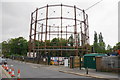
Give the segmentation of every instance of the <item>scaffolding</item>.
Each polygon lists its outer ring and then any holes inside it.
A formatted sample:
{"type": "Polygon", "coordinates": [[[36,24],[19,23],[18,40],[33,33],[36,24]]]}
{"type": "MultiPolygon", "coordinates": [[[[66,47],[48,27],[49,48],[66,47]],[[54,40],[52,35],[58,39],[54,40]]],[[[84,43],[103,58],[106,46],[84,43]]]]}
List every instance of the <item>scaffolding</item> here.
{"type": "Polygon", "coordinates": [[[29,37],[29,55],[32,51],[34,55],[35,52],[40,52],[38,53],[44,52],[45,54],[54,51],[60,52],[61,55],[64,54],[64,51],[72,51],[76,57],[77,55],[78,57],[78,52],[79,54],[80,50],[82,55],[85,51],[85,54],[88,53],[88,48],[89,47],[85,46],[89,44],[89,29],[88,20],[88,16],[85,12],[85,11],[79,8],[74,5],[74,6],[59,4],[55,5],[48,5],[38,8],[33,12],[31,14],[30,34],[29,37]],[[60,40],[58,41],[53,41],[53,39],[60,40]],[[39,43],[36,43],[37,42],[39,43]]]}

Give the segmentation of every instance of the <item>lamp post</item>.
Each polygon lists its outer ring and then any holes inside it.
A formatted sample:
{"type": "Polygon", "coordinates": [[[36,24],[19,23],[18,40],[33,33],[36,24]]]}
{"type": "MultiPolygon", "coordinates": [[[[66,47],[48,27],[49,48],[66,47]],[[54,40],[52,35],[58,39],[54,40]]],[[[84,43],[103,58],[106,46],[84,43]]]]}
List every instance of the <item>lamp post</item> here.
{"type": "Polygon", "coordinates": [[[79,51],[80,58],[79,56],[80,61],[79,59],[80,63],[79,62],[80,66],[80,67],[79,67],[81,71],[81,61],[82,56],[79,51]]]}
{"type": "Polygon", "coordinates": [[[18,55],[20,53],[21,55],[20,48],[21,43],[19,41],[17,45],[18,45],[18,52],[17,50],[18,54],[17,52],[18,55]]]}
{"type": "Polygon", "coordinates": [[[21,47],[19,47],[21,43],[19,41],[17,45],[18,45],[18,50],[20,53],[20,49],[19,48],[21,47]]]}

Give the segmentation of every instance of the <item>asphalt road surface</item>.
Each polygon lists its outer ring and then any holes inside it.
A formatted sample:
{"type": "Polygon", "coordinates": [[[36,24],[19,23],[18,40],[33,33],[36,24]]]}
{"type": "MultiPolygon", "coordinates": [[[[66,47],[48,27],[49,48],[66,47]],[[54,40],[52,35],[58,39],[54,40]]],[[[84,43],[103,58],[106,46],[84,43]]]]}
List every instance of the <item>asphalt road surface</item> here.
{"type": "Polygon", "coordinates": [[[45,67],[43,66],[39,67],[33,66],[35,65],[29,64],[27,62],[27,64],[23,62],[11,60],[8,60],[8,66],[13,65],[12,67],[14,68],[16,77],[17,77],[17,71],[19,68],[21,72],[20,77],[23,78],[87,78],[89,77],[80,76],[71,74],[63,73],[60,72],[49,68],[46,68],[50,66],[45,67]]]}

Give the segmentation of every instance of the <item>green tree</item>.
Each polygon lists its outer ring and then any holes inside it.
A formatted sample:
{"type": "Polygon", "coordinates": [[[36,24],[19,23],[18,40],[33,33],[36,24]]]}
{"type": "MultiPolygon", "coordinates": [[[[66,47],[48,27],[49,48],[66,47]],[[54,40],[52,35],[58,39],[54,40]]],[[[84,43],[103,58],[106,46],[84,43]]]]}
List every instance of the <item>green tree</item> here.
{"type": "Polygon", "coordinates": [[[95,30],[94,35],[94,39],[93,48],[93,52],[97,53],[99,48],[98,41],[97,32],[95,30]]]}
{"type": "Polygon", "coordinates": [[[53,38],[51,41],[51,44],[49,45],[54,46],[66,46],[67,44],[67,40],[66,40],[62,38],[61,39],[57,38],[53,38]]]}
{"type": "Polygon", "coordinates": [[[105,42],[103,41],[103,37],[101,32],[100,31],[99,38],[99,52],[101,53],[105,53],[105,42]]]}
{"type": "Polygon", "coordinates": [[[101,32],[100,31],[99,38],[99,43],[102,42],[103,42],[103,37],[101,32]]]}
{"type": "Polygon", "coordinates": [[[9,55],[9,49],[10,51],[9,46],[7,41],[4,41],[0,44],[2,44],[2,54],[5,56],[9,55]]]}
{"type": "Polygon", "coordinates": [[[60,42],[59,38],[54,38],[51,40],[51,44],[49,45],[54,46],[60,46],[60,42]]]}
{"type": "Polygon", "coordinates": [[[98,43],[98,41],[97,32],[95,30],[94,35],[94,43],[98,43]]]}
{"type": "MultiPolygon", "coordinates": [[[[50,43],[50,46],[53,46],[53,47],[51,47],[52,49],[61,49],[61,46],[67,46],[67,40],[62,38],[53,38],[50,43]],[[56,46],[54,47],[54,46],[56,46]]],[[[61,54],[61,51],[53,51],[52,54],[51,54],[52,56],[59,56],[62,55],[62,56],[65,56],[67,55],[65,51],[64,54],[61,54]]],[[[62,47],[62,49],[65,49],[65,47],[62,47]]]]}
{"type": "Polygon", "coordinates": [[[66,40],[62,38],[60,40],[61,43],[59,44],[62,46],[67,46],[67,40],[66,40]]]}
{"type": "Polygon", "coordinates": [[[93,52],[98,53],[105,53],[106,52],[105,47],[105,42],[103,41],[103,37],[101,31],[98,38],[97,36],[97,32],[95,32],[94,35],[94,39],[93,48],[93,52]]]}
{"type": "Polygon", "coordinates": [[[120,42],[116,43],[116,44],[113,48],[113,50],[118,50],[119,49],[120,51],[120,42]]]}
{"type": "Polygon", "coordinates": [[[99,38],[99,46],[101,46],[104,50],[105,48],[105,42],[104,44],[102,33],[100,31],[99,38]]]}
{"type": "Polygon", "coordinates": [[[26,54],[28,51],[28,44],[27,40],[22,37],[17,37],[19,38],[10,39],[8,42],[8,43],[10,50],[10,54],[13,55],[11,54],[16,55],[26,55],[26,54]]]}
{"type": "Polygon", "coordinates": [[[73,36],[72,33],[68,40],[68,43],[71,45],[69,46],[73,46],[74,38],[73,40],[73,36]]]}
{"type": "Polygon", "coordinates": [[[117,45],[118,49],[120,49],[120,42],[118,42],[117,45]]]}
{"type": "Polygon", "coordinates": [[[112,52],[112,47],[108,44],[106,52],[108,53],[112,52]]]}

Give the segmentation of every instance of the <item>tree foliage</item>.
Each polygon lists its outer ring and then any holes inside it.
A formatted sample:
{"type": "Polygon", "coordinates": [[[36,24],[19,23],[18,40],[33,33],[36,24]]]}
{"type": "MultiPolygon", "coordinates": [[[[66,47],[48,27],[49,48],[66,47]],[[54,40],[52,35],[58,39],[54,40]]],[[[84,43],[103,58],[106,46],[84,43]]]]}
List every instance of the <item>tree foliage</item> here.
{"type": "Polygon", "coordinates": [[[97,32],[95,30],[94,35],[94,43],[98,43],[98,41],[97,32]]]}
{"type": "Polygon", "coordinates": [[[105,47],[105,42],[103,41],[103,37],[101,31],[98,38],[97,32],[94,33],[94,37],[93,50],[94,48],[93,52],[98,53],[105,53],[106,52],[105,47]]]}
{"type": "Polygon", "coordinates": [[[113,48],[113,50],[120,50],[120,42],[116,43],[116,44],[113,48]]]}
{"type": "Polygon", "coordinates": [[[9,46],[7,41],[4,41],[0,44],[2,44],[2,54],[4,54],[6,56],[9,52],[9,46]]]}
{"type": "Polygon", "coordinates": [[[13,40],[13,38],[7,41],[3,41],[2,44],[2,52],[5,56],[14,55],[26,55],[26,54],[28,50],[28,44],[27,40],[22,37],[17,37],[19,38],[14,38],[13,40]]]}
{"type": "Polygon", "coordinates": [[[106,52],[108,53],[112,52],[112,47],[108,44],[106,52]]]}
{"type": "Polygon", "coordinates": [[[73,37],[72,33],[68,40],[68,43],[71,45],[69,46],[73,46],[73,41],[74,41],[73,37]]]}

